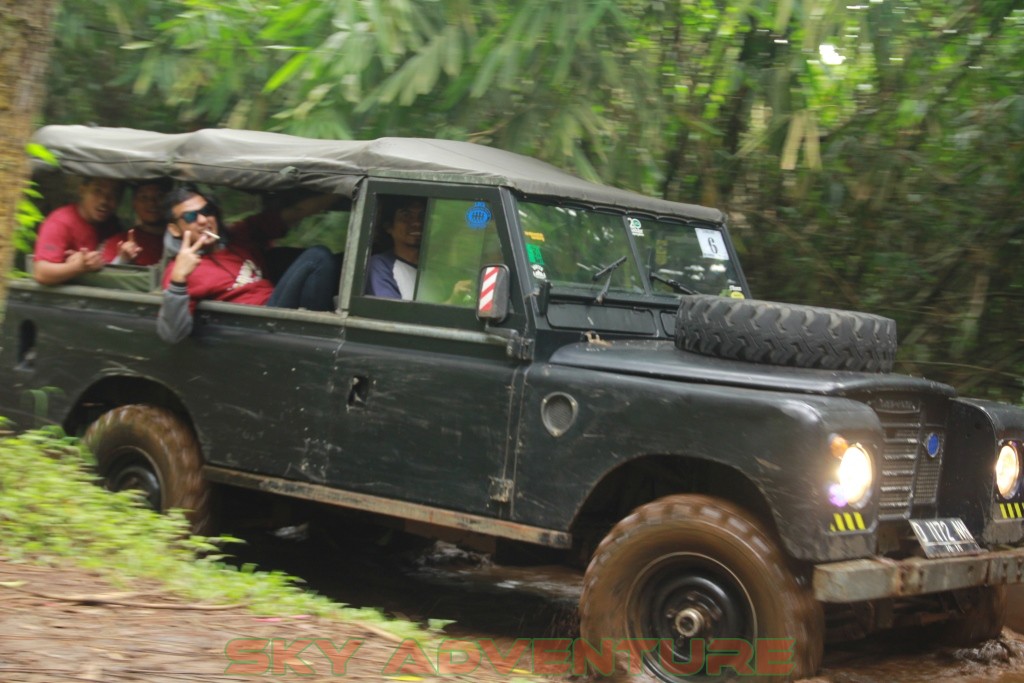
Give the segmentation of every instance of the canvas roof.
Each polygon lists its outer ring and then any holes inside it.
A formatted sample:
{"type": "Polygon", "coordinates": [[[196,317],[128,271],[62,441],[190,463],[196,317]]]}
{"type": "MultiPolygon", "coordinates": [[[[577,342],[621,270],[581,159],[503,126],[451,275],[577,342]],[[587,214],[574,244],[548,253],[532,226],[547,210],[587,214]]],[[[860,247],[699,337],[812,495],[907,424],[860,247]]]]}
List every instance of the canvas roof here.
{"type": "Polygon", "coordinates": [[[275,133],[227,129],[205,129],[190,133],[166,134],[125,128],[52,125],[40,128],[32,138],[58,156],[62,170],[76,175],[136,179],[163,177],[255,191],[277,191],[301,187],[350,196],[365,176],[507,187],[527,196],[554,198],[716,222],[723,220],[722,212],[701,206],[672,202],[586,181],[536,159],[474,143],[425,138],[383,138],[367,141],[319,140],[275,133]]]}

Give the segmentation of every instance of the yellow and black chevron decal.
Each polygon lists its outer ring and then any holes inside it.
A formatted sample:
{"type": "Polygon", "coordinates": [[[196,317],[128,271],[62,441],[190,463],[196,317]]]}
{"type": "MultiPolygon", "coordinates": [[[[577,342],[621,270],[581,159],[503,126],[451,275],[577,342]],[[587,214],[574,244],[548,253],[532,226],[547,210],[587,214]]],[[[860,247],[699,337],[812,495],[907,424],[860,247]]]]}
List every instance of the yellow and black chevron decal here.
{"type": "Polygon", "coordinates": [[[999,510],[1003,519],[1024,519],[1024,504],[1020,503],[999,503],[999,510]]]}
{"type": "Polygon", "coordinates": [[[847,532],[864,531],[866,528],[862,515],[858,512],[837,513],[833,514],[833,521],[829,527],[829,532],[847,532]]]}

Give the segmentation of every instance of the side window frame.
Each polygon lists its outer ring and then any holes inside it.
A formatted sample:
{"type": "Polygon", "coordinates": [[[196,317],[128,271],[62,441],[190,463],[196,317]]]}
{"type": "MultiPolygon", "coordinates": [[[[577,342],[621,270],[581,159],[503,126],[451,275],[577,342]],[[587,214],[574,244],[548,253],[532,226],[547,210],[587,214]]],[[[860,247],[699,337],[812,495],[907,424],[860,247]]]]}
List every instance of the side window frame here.
{"type": "MultiPolygon", "coordinates": [[[[365,291],[368,264],[372,251],[379,222],[378,213],[382,196],[404,195],[422,197],[428,200],[428,214],[424,238],[424,250],[429,242],[431,200],[486,201],[493,216],[503,259],[515,276],[515,257],[510,238],[509,226],[500,189],[492,186],[448,185],[370,179],[361,199],[363,203],[359,224],[356,258],[351,262],[354,270],[348,310],[350,316],[414,324],[420,324],[479,331],[484,329],[484,324],[476,319],[475,306],[465,307],[412,300],[400,300],[369,296],[365,291]]],[[[509,325],[516,325],[523,315],[523,304],[513,296],[509,325]]],[[[474,273],[473,290],[474,301],[478,284],[474,273]]],[[[518,291],[518,283],[514,282],[511,291],[518,291]]]]}

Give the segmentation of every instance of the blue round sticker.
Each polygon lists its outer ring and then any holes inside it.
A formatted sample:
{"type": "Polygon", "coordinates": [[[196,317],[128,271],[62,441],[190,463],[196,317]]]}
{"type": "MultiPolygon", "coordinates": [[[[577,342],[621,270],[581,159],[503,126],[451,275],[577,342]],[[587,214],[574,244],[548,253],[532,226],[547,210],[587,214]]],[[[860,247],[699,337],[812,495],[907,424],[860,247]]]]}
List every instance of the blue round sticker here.
{"type": "Polygon", "coordinates": [[[933,432],[929,434],[926,440],[926,447],[929,457],[934,458],[939,453],[941,442],[939,435],[933,432]]]}
{"type": "Polygon", "coordinates": [[[480,201],[474,204],[466,213],[466,221],[468,226],[472,229],[484,229],[491,220],[492,215],[486,202],[480,201]]]}

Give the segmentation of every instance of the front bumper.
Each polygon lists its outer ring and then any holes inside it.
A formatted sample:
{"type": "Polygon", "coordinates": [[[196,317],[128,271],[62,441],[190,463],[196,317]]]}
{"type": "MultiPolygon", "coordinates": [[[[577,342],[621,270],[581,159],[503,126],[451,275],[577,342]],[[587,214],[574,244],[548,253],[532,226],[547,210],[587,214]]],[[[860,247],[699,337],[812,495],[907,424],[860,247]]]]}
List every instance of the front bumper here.
{"type": "Polygon", "coordinates": [[[992,586],[1024,582],[1024,547],[969,556],[929,559],[916,557],[898,561],[881,558],[851,560],[817,565],[813,574],[813,589],[816,600],[829,603],[847,603],[885,598],[933,593],[980,586],[992,586]]]}

